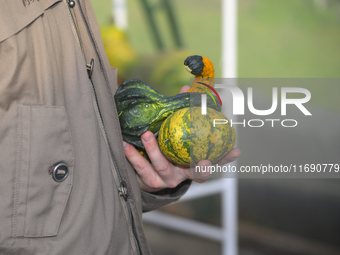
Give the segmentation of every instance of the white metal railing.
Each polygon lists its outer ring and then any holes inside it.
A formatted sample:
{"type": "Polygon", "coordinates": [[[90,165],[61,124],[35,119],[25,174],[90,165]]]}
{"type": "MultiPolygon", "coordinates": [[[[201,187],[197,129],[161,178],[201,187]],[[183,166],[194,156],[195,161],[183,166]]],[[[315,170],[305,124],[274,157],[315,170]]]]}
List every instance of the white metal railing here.
{"type": "Polygon", "coordinates": [[[204,223],[158,211],[149,212],[143,214],[143,221],[164,227],[180,231],[212,240],[222,242],[222,255],[234,255],[238,254],[237,235],[237,224],[238,220],[237,215],[237,179],[233,178],[222,178],[224,179],[213,180],[203,184],[193,184],[186,194],[181,198],[181,202],[219,193],[222,193],[222,226],[221,228],[204,223]]]}

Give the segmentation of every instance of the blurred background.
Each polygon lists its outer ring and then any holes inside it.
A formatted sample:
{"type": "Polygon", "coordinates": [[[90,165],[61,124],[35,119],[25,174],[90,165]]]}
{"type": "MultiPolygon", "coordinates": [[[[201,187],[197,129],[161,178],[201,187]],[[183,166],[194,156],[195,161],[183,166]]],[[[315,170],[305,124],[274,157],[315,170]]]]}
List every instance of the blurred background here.
{"type": "MultiPolygon", "coordinates": [[[[165,94],[175,95],[183,85],[190,85],[190,76],[184,69],[183,62],[187,56],[195,54],[206,56],[215,64],[215,77],[222,77],[222,23],[221,0],[126,0],[127,23],[116,28],[113,7],[114,0],[92,0],[103,38],[104,45],[111,65],[118,68],[119,83],[127,79],[138,78],[165,94]]],[[[237,78],[340,78],[340,0],[237,0],[237,78]]],[[[240,255],[295,254],[340,254],[340,179],[239,179],[237,192],[238,214],[238,242],[240,255]]],[[[145,222],[145,230],[154,255],[211,254],[222,254],[222,245],[217,241],[165,228],[145,222]]],[[[192,219],[218,227],[222,226],[221,195],[216,194],[164,207],[161,211],[186,218],[192,219]]],[[[340,143],[338,136],[340,123],[335,121],[327,132],[327,137],[320,135],[318,148],[310,151],[313,143],[306,149],[310,158],[323,158],[328,162],[339,163],[340,143]]],[[[237,163],[241,165],[248,165],[260,156],[258,152],[270,147],[270,141],[259,141],[257,137],[248,132],[243,134],[240,129],[237,138],[242,154],[237,163]],[[255,146],[260,143],[262,150],[255,146]]],[[[322,88],[313,88],[312,96],[320,99],[322,103],[314,106],[322,111],[330,111],[338,120],[340,109],[340,101],[336,99],[336,95],[340,95],[340,88],[334,85],[332,103],[322,92],[322,88]]],[[[305,141],[313,141],[319,133],[308,132],[304,137],[305,141]]]]}

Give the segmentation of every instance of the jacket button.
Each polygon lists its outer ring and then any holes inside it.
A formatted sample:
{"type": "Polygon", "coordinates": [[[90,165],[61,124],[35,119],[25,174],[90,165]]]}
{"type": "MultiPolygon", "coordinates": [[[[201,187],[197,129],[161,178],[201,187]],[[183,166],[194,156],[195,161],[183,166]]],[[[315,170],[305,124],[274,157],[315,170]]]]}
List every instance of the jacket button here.
{"type": "Polygon", "coordinates": [[[70,2],[69,0],[69,5],[72,9],[75,5],[75,1],[71,0],[70,2]]]}
{"type": "Polygon", "coordinates": [[[53,179],[57,182],[61,182],[65,180],[67,177],[69,173],[69,169],[67,165],[64,163],[60,163],[56,165],[55,165],[52,171],[52,175],[53,179]]]}

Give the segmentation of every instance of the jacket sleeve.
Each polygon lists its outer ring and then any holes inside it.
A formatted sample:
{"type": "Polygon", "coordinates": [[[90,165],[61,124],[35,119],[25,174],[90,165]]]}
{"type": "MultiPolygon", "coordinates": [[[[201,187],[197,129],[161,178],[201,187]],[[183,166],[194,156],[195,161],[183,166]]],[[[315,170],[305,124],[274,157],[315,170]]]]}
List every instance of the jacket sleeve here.
{"type": "Polygon", "coordinates": [[[189,188],[191,184],[192,180],[187,180],[185,181],[184,181],[175,188],[167,188],[155,193],[149,193],[141,190],[142,204],[143,212],[147,212],[158,208],[168,204],[176,201],[180,199],[180,197],[184,195],[189,188]]]}

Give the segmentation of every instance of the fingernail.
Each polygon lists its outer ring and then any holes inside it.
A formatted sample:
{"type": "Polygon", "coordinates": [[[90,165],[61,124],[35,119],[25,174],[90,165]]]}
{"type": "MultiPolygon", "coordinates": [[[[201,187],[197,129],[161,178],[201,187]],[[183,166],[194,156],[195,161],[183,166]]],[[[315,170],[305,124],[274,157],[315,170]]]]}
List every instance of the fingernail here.
{"type": "Polygon", "coordinates": [[[235,157],[231,159],[233,160],[234,161],[239,157],[235,157]]]}
{"type": "Polygon", "coordinates": [[[145,142],[149,142],[152,138],[152,136],[150,135],[145,135],[147,136],[142,136],[142,140],[145,142]]]}
{"type": "Polygon", "coordinates": [[[129,144],[124,141],[123,140],[123,145],[124,149],[127,149],[129,145],[129,144]]]}

